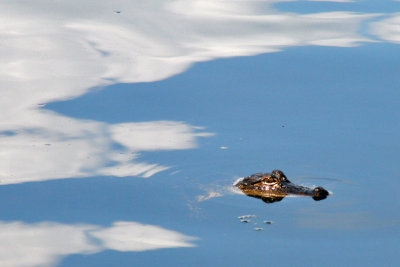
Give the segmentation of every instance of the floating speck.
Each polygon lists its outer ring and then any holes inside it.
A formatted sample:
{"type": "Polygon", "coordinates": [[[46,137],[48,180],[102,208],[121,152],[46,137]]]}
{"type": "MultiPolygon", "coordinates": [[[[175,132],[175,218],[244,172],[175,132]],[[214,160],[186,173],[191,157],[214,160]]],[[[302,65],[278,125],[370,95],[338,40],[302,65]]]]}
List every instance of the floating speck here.
{"type": "Polygon", "coordinates": [[[180,172],[180,170],[178,170],[171,172],[170,175],[174,175],[180,172]]]}
{"type": "Polygon", "coordinates": [[[226,146],[220,146],[220,149],[225,150],[229,148],[226,146]]]}
{"type": "Polygon", "coordinates": [[[265,229],[257,227],[253,229],[256,231],[263,231],[265,229]]]}
{"type": "Polygon", "coordinates": [[[119,14],[122,12],[120,10],[116,10],[115,12],[114,10],[114,13],[119,14]]]}
{"type": "Polygon", "coordinates": [[[255,218],[258,216],[254,215],[242,215],[244,216],[239,216],[238,219],[242,219],[255,218]]]}
{"type": "Polygon", "coordinates": [[[274,222],[270,221],[264,221],[265,224],[272,224],[274,222]]]}
{"type": "Polygon", "coordinates": [[[244,223],[249,223],[250,221],[251,220],[243,219],[240,221],[244,223]]]}

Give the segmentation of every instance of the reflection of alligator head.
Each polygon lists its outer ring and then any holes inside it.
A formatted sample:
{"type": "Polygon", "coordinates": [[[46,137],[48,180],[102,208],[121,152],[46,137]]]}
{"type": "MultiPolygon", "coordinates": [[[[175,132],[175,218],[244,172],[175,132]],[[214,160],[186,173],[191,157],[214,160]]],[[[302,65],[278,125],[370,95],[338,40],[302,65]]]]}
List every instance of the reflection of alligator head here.
{"type": "Polygon", "coordinates": [[[238,187],[243,193],[249,196],[262,199],[265,203],[272,203],[277,201],[281,201],[285,196],[290,195],[294,195],[311,196],[315,200],[320,200],[324,199],[329,195],[328,191],[321,187],[317,187],[313,189],[298,185],[294,184],[290,182],[282,171],[278,170],[275,170],[270,173],[257,173],[247,177],[240,179],[234,186],[238,187]]]}

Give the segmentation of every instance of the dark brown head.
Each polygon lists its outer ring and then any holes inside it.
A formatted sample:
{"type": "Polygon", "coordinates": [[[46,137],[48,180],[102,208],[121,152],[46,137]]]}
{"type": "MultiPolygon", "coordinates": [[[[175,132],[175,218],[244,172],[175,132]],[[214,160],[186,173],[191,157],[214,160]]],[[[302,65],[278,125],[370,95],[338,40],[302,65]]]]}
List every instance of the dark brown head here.
{"type": "Polygon", "coordinates": [[[330,193],[322,187],[309,188],[301,185],[297,185],[290,182],[284,173],[280,170],[274,170],[270,173],[257,173],[241,179],[237,181],[234,185],[240,189],[243,193],[249,196],[261,199],[267,203],[271,203],[276,202],[281,200],[288,195],[292,195],[311,196],[315,200],[321,200],[326,198],[330,193]]]}

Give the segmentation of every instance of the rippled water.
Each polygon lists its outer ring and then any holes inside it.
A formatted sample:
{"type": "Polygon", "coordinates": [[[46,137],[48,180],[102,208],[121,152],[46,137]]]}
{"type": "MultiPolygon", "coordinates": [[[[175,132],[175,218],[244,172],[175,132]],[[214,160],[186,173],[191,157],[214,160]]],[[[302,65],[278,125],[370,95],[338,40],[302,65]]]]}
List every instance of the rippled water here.
{"type": "Polygon", "coordinates": [[[45,1],[34,3],[4,1],[0,5],[7,13],[1,20],[1,61],[0,86],[2,108],[0,130],[0,266],[260,266],[269,265],[292,266],[342,265],[361,266],[396,266],[399,261],[399,197],[396,191],[400,184],[398,160],[400,156],[399,136],[400,36],[399,2],[382,2],[374,12],[369,1],[350,3],[344,1],[308,2],[214,1],[88,1],[45,1]],[[281,168],[291,181],[306,186],[322,186],[332,193],[326,200],[314,201],[308,197],[287,197],[270,205],[235,191],[232,185],[236,179],[258,172],[268,172],[281,168]]]}

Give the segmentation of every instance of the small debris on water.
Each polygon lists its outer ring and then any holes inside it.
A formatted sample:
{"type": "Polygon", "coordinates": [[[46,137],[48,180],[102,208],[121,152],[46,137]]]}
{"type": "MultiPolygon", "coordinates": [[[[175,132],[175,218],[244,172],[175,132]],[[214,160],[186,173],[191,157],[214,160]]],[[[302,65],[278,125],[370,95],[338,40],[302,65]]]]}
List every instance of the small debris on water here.
{"type": "Polygon", "coordinates": [[[115,12],[114,10],[114,13],[119,14],[122,12],[120,10],[116,10],[115,12]]]}
{"type": "Polygon", "coordinates": [[[220,149],[225,150],[229,148],[226,146],[220,146],[220,149]]]}
{"type": "Polygon", "coordinates": [[[250,221],[251,220],[243,219],[239,221],[241,221],[241,222],[245,223],[249,223],[250,221]]]}
{"type": "Polygon", "coordinates": [[[257,227],[253,229],[256,231],[263,231],[265,229],[257,227]]]}
{"type": "Polygon", "coordinates": [[[244,219],[255,218],[258,216],[254,215],[242,215],[244,216],[239,216],[238,219],[244,219]]]}
{"type": "Polygon", "coordinates": [[[265,224],[272,224],[274,222],[270,221],[264,221],[265,224]]]}
{"type": "Polygon", "coordinates": [[[214,198],[223,196],[222,195],[222,194],[218,192],[209,192],[208,195],[203,195],[197,196],[198,203],[199,202],[200,202],[208,200],[214,198]]]}

